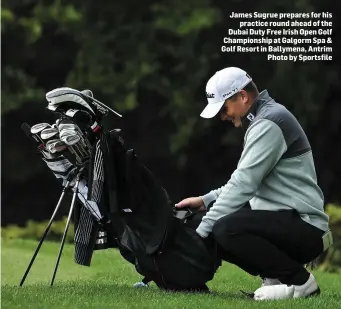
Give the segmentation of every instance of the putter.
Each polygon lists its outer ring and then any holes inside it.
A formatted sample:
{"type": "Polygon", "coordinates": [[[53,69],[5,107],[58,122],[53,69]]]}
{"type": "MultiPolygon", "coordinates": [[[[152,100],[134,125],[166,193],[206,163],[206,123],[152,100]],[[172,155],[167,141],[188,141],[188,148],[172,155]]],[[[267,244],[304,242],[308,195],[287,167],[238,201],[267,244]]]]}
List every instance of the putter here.
{"type": "Polygon", "coordinates": [[[26,278],[31,268],[40,249],[42,245],[43,241],[44,241],[51,226],[55,216],[60,206],[65,194],[66,189],[69,187],[69,182],[68,180],[63,188],[62,192],[56,207],[50,220],[42,237],[40,240],[38,245],[30,262],[22,279],[20,283],[20,288],[24,283],[26,278]]]}

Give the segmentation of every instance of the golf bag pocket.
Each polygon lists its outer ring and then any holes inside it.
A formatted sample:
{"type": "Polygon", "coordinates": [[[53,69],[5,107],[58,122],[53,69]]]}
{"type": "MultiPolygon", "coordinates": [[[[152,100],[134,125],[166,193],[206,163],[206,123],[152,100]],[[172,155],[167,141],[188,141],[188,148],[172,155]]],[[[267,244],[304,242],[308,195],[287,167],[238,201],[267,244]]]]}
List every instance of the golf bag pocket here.
{"type": "Polygon", "coordinates": [[[144,276],[149,281],[153,281],[159,288],[167,290],[201,290],[205,288],[208,281],[212,280],[216,271],[221,264],[221,260],[216,257],[216,249],[214,245],[208,246],[192,227],[189,226],[179,219],[173,216],[172,223],[173,227],[170,233],[165,235],[167,239],[154,254],[147,254],[146,249],[146,245],[136,232],[127,227],[120,241],[121,247],[121,254],[127,260],[135,265],[137,272],[144,276]],[[125,256],[129,250],[129,260],[125,256]]]}
{"type": "Polygon", "coordinates": [[[175,223],[173,239],[170,245],[162,252],[155,257],[155,261],[158,266],[158,270],[162,274],[163,282],[155,282],[160,288],[176,290],[183,290],[202,289],[208,281],[212,280],[219,265],[216,260],[215,255],[215,247],[207,248],[201,237],[194,230],[178,219],[177,218],[175,223]]]}

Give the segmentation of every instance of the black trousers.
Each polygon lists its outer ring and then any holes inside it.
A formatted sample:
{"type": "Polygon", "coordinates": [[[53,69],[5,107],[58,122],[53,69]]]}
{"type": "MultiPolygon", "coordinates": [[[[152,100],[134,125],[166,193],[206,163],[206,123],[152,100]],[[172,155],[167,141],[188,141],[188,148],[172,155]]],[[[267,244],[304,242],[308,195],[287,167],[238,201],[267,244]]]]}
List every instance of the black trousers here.
{"type": "Polygon", "coordinates": [[[308,280],[309,274],[303,265],[311,261],[323,252],[323,244],[322,239],[323,231],[307,223],[300,218],[298,212],[291,210],[276,211],[254,210],[247,206],[234,213],[226,216],[218,220],[213,228],[212,234],[217,243],[219,253],[222,259],[238,266],[250,274],[268,278],[277,278],[284,284],[302,285],[308,280]]]}

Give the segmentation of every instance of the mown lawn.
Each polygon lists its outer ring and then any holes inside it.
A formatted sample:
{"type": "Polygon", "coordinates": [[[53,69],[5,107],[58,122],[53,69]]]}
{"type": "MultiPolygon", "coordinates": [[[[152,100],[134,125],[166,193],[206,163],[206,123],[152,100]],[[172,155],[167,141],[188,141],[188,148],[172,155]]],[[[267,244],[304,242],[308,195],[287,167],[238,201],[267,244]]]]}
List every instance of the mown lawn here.
{"type": "Polygon", "coordinates": [[[23,287],[18,286],[37,244],[37,241],[19,240],[2,240],[1,297],[1,308],[40,308],[44,309],[63,308],[98,308],[102,309],[111,308],[208,308],[240,309],[245,308],[284,308],[311,309],[316,308],[341,309],[341,294],[340,275],[316,272],[314,274],[320,285],[322,292],[320,296],[308,299],[294,299],[282,301],[258,302],[246,298],[239,290],[254,291],[260,284],[260,280],[245,273],[234,266],[226,263],[220,268],[214,279],[208,284],[211,290],[211,294],[169,293],[160,291],[153,283],[149,289],[143,288],[132,288],[133,284],[141,279],[134,267],[123,259],[115,249],[96,251],[93,258],[91,267],[79,266],[73,262],[73,245],[65,245],[54,287],[49,286],[58,251],[59,243],[45,242],[29,274],[23,287]]]}

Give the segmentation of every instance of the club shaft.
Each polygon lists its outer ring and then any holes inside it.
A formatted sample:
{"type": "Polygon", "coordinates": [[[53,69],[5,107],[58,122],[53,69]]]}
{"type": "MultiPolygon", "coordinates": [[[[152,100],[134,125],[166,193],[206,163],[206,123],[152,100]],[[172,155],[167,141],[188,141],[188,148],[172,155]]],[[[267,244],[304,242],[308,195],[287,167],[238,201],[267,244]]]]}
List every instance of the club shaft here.
{"type": "Polygon", "coordinates": [[[84,151],[85,156],[89,156],[88,151],[90,152],[91,150],[91,146],[86,137],[85,138],[83,133],[77,125],[76,130],[79,134],[80,137],[80,141],[75,145],[79,145],[79,146],[81,149],[81,151],[84,151]]]}
{"type": "Polygon", "coordinates": [[[82,161],[81,158],[74,147],[75,146],[69,146],[68,148],[71,153],[75,155],[77,162],[81,164],[82,161]]]}
{"type": "Polygon", "coordinates": [[[83,95],[94,101],[103,107],[110,110],[111,111],[117,115],[117,116],[122,117],[122,115],[112,109],[103,103],[96,99],[86,94],[82,93],[82,95],[83,95]]]}
{"type": "Polygon", "coordinates": [[[80,175],[78,175],[77,178],[75,186],[75,191],[73,195],[73,196],[69,213],[66,225],[62,239],[58,255],[52,278],[50,284],[50,286],[52,286],[54,282],[56,274],[59,264],[63,249],[67,233],[71,218],[78,191],[79,180],[80,175]]]}
{"type": "Polygon", "coordinates": [[[65,194],[65,192],[69,185],[69,181],[68,181],[62,191],[62,193],[60,197],[56,207],[50,220],[42,237],[29,264],[27,269],[20,283],[20,287],[23,285],[30,270],[41,247],[43,242],[44,241],[51,226],[55,216],[60,206],[65,194]]]}
{"type": "Polygon", "coordinates": [[[82,158],[86,157],[87,155],[86,149],[84,147],[82,143],[82,140],[79,141],[79,142],[74,145],[78,148],[78,149],[82,156],[82,158]]]}

